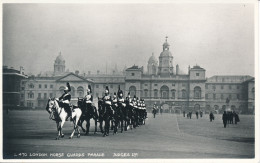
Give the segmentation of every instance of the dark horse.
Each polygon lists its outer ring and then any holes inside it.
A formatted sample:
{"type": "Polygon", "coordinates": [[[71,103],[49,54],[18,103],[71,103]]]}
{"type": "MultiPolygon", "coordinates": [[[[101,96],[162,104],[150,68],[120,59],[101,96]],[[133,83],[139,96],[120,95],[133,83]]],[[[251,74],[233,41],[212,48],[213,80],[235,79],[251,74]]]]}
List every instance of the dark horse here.
{"type": "Polygon", "coordinates": [[[96,111],[95,110],[96,110],[95,106],[91,106],[94,108],[87,108],[85,104],[85,99],[83,98],[78,98],[78,106],[82,111],[82,115],[78,123],[78,127],[79,125],[83,131],[84,133],[85,131],[85,135],[89,135],[90,121],[90,120],[92,117],[95,122],[95,129],[94,134],[98,133],[97,132],[97,125],[98,115],[96,111]],[[83,127],[82,124],[85,120],[86,122],[86,131],[83,127]],[[89,109],[93,109],[94,111],[90,111],[89,109]]]}
{"type": "Polygon", "coordinates": [[[111,107],[111,105],[104,103],[102,99],[101,104],[102,102],[101,106],[102,110],[102,115],[100,114],[102,117],[101,119],[105,122],[104,131],[103,135],[104,137],[109,135],[110,120],[112,120],[113,116],[113,111],[111,107]]]}
{"type": "Polygon", "coordinates": [[[102,98],[98,98],[98,105],[99,119],[100,127],[99,125],[102,134],[103,132],[104,134],[103,125],[104,119],[104,115],[105,111],[103,106],[103,102],[102,98]]]}
{"type": "Polygon", "coordinates": [[[121,103],[120,102],[118,106],[114,106],[112,107],[114,111],[113,117],[114,117],[115,124],[114,129],[114,134],[118,133],[117,132],[118,127],[120,126],[121,130],[121,134],[123,131],[123,130],[127,131],[128,120],[127,111],[125,105],[121,103]]]}

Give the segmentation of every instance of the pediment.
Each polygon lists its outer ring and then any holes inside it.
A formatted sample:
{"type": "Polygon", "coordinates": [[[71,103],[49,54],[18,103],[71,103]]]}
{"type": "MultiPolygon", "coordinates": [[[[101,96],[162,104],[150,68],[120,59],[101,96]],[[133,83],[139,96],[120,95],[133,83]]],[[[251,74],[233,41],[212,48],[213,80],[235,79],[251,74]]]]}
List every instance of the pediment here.
{"type": "Polygon", "coordinates": [[[69,82],[76,81],[78,82],[83,81],[81,82],[85,81],[87,81],[82,77],[78,76],[72,73],[71,73],[67,75],[62,77],[57,80],[58,81],[62,82],[62,81],[66,82],[67,81],[71,81],[69,82]]]}

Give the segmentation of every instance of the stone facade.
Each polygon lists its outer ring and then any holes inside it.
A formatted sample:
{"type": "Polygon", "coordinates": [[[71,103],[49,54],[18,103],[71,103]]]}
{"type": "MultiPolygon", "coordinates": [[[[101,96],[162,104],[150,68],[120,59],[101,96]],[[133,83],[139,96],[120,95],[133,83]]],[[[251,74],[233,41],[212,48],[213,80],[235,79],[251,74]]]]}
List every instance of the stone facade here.
{"type": "Polygon", "coordinates": [[[128,68],[124,68],[123,72],[118,72],[117,68],[111,73],[101,73],[98,70],[96,74],[80,74],[78,70],[75,73],[65,72],[65,61],[60,54],[56,59],[54,65],[54,72],[42,73],[37,76],[22,80],[21,85],[23,97],[21,104],[32,107],[44,107],[48,97],[59,97],[65,88],[66,82],[70,82],[72,89],[72,103],[76,105],[77,97],[85,97],[87,86],[91,84],[94,101],[99,97],[103,97],[106,85],[109,87],[111,95],[118,90],[118,85],[124,93],[124,97],[129,92],[132,98],[135,94],[139,98],[145,99],[148,110],[155,104],[161,107],[167,112],[173,112],[192,111],[203,110],[207,112],[216,110],[218,113],[228,108],[242,112],[247,112],[254,113],[254,78],[250,76],[214,76],[206,79],[206,70],[197,65],[187,68],[187,74],[181,72],[177,63],[174,71],[173,61],[173,57],[166,39],[159,57],[159,64],[154,54],[149,58],[147,66],[147,72],[144,72],[144,68],[134,65],[128,68]],[[231,101],[227,106],[226,102],[227,97],[231,101]]]}

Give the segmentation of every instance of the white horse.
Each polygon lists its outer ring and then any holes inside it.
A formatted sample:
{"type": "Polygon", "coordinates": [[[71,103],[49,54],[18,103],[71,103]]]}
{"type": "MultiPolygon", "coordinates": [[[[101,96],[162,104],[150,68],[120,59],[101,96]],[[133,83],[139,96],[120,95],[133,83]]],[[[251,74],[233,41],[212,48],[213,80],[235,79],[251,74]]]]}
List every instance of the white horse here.
{"type": "MultiPolygon", "coordinates": [[[[51,118],[56,121],[58,134],[56,138],[57,141],[61,136],[63,139],[64,135],[62,132],[62,128],[66,120],[67,114],[67,113],[64,109],[59,106],[58,99],[52,98],[54,99],[49,98],[46,109],[50,114],[50,118],[51,118]]],[[[75,131],[76,129],[78,133],[77,137],[79,138],[80,136],[80,131],[78,127],[78,122],[82,114],[82,112],[80,108],[74,108],[74,110],[72,112],[72,117],[74,125],[74,129],[70,137],[68,138],[72,139],[74,135],[75,131]]]]}

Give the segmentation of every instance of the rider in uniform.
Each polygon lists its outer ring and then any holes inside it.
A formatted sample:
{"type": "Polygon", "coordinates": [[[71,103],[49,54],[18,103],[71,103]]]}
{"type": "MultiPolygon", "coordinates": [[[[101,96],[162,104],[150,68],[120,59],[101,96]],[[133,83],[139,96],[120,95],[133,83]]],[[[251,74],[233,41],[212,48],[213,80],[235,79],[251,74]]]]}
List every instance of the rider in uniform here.
{"type": "MultiPolygon", "coordinates": [[[[109,90],[108,86],[106,86],[105,95],[103,98],[103,102],[105,107],[105,112],[107,112],[106,114],[111,111],[111,107],[112,103],[111,96],[109,94],[109,90]]],[[[105,121],[105,131],[103,136],[108,136],[109,132],[109,121],[107,118],[105,121]]]]}
{"type": "Polygon", "coordinates": [[[71,95],[69,93],[71,90],[70,85],[71,84],[67,83],[67,87],[64,89],[64,93],[62,95],[59,99],[61,106],[62,107],[64,108],[68,115],[67,116],[66,120],[68,120],[69,116],[71,121],[72,120],[71,115],[72,117],[72,114],[70,106],[71,95]]]}
{"type": "Polygon", "coordinates": [[[85,97],[86,107],[88,111],[89,109],[91,116],[92,114],[94,119],[96,118],[95,115],[96,117],[96,112],[97,112],[93,106],[93,97],[91,89],[91,87],[92,86],[88,85],[87,94],[85,97]]]}

